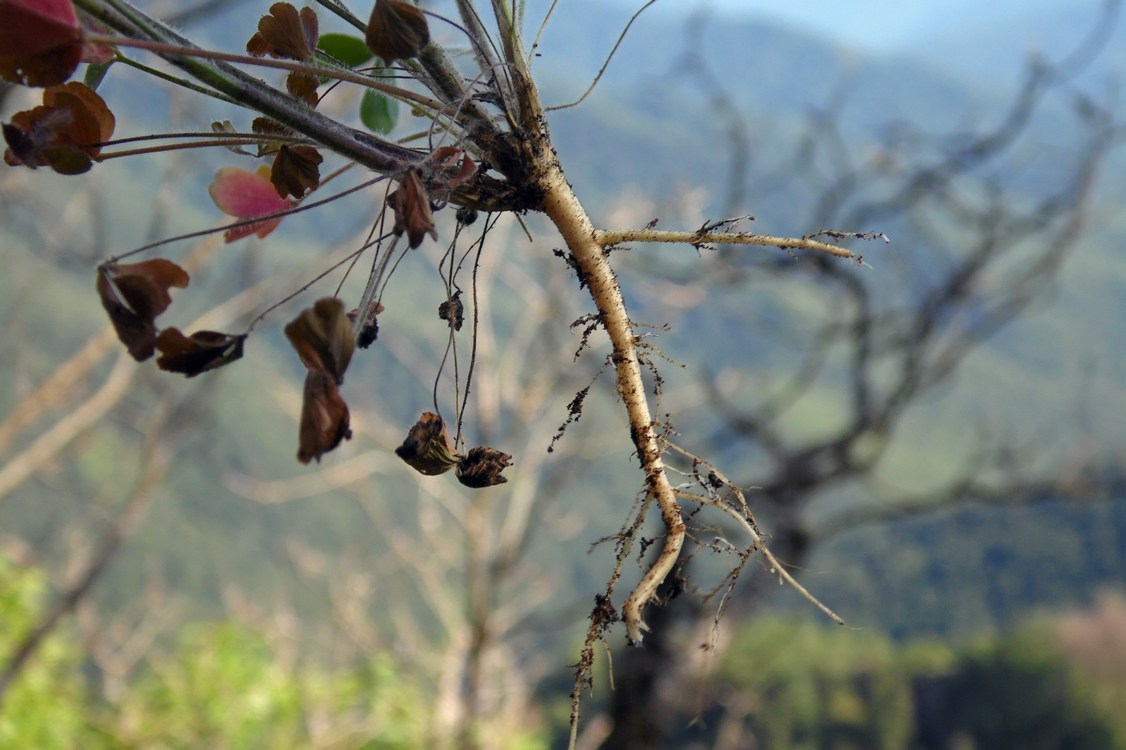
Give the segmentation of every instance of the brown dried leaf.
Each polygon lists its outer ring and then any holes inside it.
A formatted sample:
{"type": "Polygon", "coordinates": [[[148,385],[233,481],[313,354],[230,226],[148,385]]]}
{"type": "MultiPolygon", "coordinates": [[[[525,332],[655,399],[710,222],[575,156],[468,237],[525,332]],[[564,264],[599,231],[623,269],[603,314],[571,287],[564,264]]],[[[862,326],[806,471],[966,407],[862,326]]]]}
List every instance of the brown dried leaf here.
{"type": "Polygon", "coordinates": [[[369,49],[383,60],[385,64],[390,65],[397,59],[407,59],[417,56],[429,41],[430,37],[427,21],[423,12],[416,7],[401,0],[376,0],[365,36],[365,40],[369,49]]]}
{"type": "Polygon", "coordinates": [[[246,48],[249,55],[256,57],[269,56],[281,59],[309,60],[315,53],[319,37],[319,25],[317,16],[313,8],[305,7],[299,13],[294,6],[286,2],[279,2],[271,5],[269,14],[261,17],[258,26],[258,30],[249,40],[246,48]]]}
{"type": "Polygon", "coordinates": [[[303,311],[285,327],[284,332],[308,370],[322,372],[333,378],[335,382],[341,383],[355,348],[355,339],[350,321],[344,312],[343,304],[338,298],[322,298],[303,311]]]}
{"type": "Polygon", "coordinates": [[[294,71],[289,74],[286,79],[286,87],[289,94],[299,100],[303,101],[311,107],[315,108],[319,101],[317,90],[319,83],[317,77],[311,74],[294,71]]]}
{"type": "Polygon", "coordinates": [[[418,421],[409,431],[404,441],[396,450],[396,454],[417,471],[425,475],[431,476],[445,473],[462,459],[454,450],[451,444],[443,421],[440,416],[431,412],[424,412],[418,421]]]}
{"type": "MultiPolygon", "coordinates": [[[[262,116],[254,119],[251,125],[252,132],[267,135],[284,135],[289,136],[296,135],[294,130],[270,118],[262,116]]],[[[278,152],[282,144],[275,140],[265,140],[257,144],[259,157],[278,152]]]]}
{"type": "Polygon", "coordinates": [[[502,471],[510,465],[512,456],[487,446],[479,446],[470,450],[467,455],[458,465],[456,475],[459,482],[470,488],[483,488],[507,482],[507,478],[501,475],[502,471]]]}
{"type": "Polygon", "coordinates": [[[197,331],[186,337],[178,328],[164,328],[155,339],[155,346],[161,353],[157,360],[158,367],[165,371],[181,373],[188,377],[193,377],[207,371],[224,366],[242,357],[245,334],[236,335],[206,330],[197,331]]]}
{"type": "Polygon", "coordinates": [[[347,405],[341,396],[333,378],[323,372],[310,369],[306,375],[299,431],[299,448],[296,459],[303,464],[307,464],[312,460],[319,462],[322,455],[334,449],[345,439],[351,439],[350,415],[347,405]]]}
{"type": "Polygon", "coordinates": [[[388,196],[387,202],[393,210],[395,218],[393,232],[399,235],[406,231],[410,248],[417,248],[428,233],[435,241],[438,237],[432,215],[432,210],[423,184],[416,169],[410,169],[399,179],[400,185],[398,189],[388,196]]]}
{"type": "Polygon", "coordinates": [[[278,150],[272,166],[270,179],[281,198],[289,196],[300,199],[319,186],[319,165],[324,159],[314,147],[303,145],[283,145],[278,150]]]}
{"type": "Polygon", "coordinates": [[[3,134],[10,147],[3,156],[8,165],[24,165],[34,169],[40,166],[49,166],[56,172],[67,175],[80,174],[90,169],[93,160],[100,152],[100,144],[112,137],[115,124],[114,115],[99,95],[83,83],[71,82],[44,90],[42,106],[13,114],[11,122],[3,124],[3,134]]]}
{"type": "Polygon", "coordinates": [[[169,260],[157,258],[134,264],[105,264],[98,269],[96,288],[102,303],[120,339],[136,361],[144,361],[153,355],[156,337],[155,318],[165,311],[171,302],[170,287],[184,288],[188,286],[189,276],[185,270],[169,260]]]}

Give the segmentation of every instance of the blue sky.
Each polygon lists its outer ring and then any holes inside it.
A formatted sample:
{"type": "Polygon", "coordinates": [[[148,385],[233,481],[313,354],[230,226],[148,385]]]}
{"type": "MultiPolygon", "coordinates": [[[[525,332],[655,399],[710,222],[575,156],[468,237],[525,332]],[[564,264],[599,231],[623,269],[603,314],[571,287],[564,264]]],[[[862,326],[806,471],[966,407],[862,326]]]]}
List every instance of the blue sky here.
{"type": "MultiPolygon", "coordinates": [[[[916,37],[930,38],[935,32],[951,28],[968,28],[1002,18],[1012,18],[1030,10],[1070,3],[1077,11],[1091,13],[1101,0],[994,0],[988,3],[975,0],[660,0],[648,12],[686,12],[709,8],[780,21],[797,28],[811,31],[849,46],[875,51],[891,51],[910,47],[916,37]]],[[[644,0],[615,0],[616,4],[635,9],[644,4],[644,0]]]]}

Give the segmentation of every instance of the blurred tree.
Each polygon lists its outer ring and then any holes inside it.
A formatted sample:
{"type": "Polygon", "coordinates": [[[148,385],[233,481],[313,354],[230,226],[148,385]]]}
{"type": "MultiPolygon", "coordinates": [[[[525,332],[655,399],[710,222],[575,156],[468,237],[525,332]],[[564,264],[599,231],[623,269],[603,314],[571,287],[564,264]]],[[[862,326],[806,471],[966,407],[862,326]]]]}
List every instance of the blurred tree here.
{"type": "MultiPolygon", "coordinates": [[[[691,425],[713,430],[713,455],[744,457],[738,480],[770,540],[770,548],[787,567],[802,571],[814,548],[859,527],[947,511],[965,504],[1009,505],[1122,497],[1119,446],[1059,445],[1054,435],[1016,441],[974,425],[961,430],[960,445],[915,446],[917,468],[908,481],[894,451],[898,434],[924,435],[909,419],[943,420],[931,397],[960,373],[968,358],[1001,328],[1019,319],[1050,292],[1066,259],[1091,236],[1090,209],[1101,168],[1122,139],[1122,128],[1109,106],[1086,96],[1073,82],[1102,51],[1117,20],[1119,2],[1106,3],[1088,38],[1067,58],[1054,63],[1037,59],[995,125],[940,135],[897,122],[879,142],[858,153],[842,122],[844,92],[811,116],[795,150],[769,165],[752,164],[749,128],[721,78],[707,66],[703,25],[690,28],[686,55],[674,66],[716,110],[732,156],[726,210],[732,216],[775,194],[803,196],[795,205],[809,208],[803,224],[812,227],[881,228],[896,239],[895,261],[881,273],[812,256],[784,260],[748,255],[721,245],[709,263],[658,265],[648,258],[642,273],[656,276],[686,298],[705,298],[711,315],[727,310],[741,323],[740,344],[749,359],[783,374],[769,378],[740,362],[705,373],[706,397],[690,392],[685,401],[710,405],[691,425]],[[1028,160],[1042,137],[1037,118],[1060,118],[1060,102],[1070,103],[1068,128],[1058,158],[1028,160]],[[769,191],[758,196],[747,182],[769,191]]],[[[615,660],[616,697],[608,710],[613,728],[601,746],[618,749],[677,747],[667,732],[690,721],[694,709],[679,699],[686,649],[719,648],[712,664],[737,657],[733,648],[709,626],[724,611],[736,622],[766,602],[778,578],[772,574],[729,576],[716,589],[695,588],[712,607],[701,607],[690,594],[667,598],[661,648],[632,650],[615,660]]],[[[739,555],[723,538],[739,533],[734,526],[717,528],[710,522],[689,523],[689,539],[681,561],[707,554],[739,555]]],[[[817,709],[820,730],[829,731],[831,712],[823,705],[817,709]]],[[[758,739],[775,748],[766,715],[758,739]]]]}

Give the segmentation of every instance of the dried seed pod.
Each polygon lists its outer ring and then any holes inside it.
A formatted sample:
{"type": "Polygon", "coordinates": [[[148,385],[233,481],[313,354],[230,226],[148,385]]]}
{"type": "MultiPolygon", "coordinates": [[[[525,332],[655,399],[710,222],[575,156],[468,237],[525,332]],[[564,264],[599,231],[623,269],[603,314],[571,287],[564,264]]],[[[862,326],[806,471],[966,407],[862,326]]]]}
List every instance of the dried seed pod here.
{"type": "Polygon", "coordinates": [[[460,298],[461,291],[458,291],[449,299],[439,305],[438,312],[439,318],[448,322],[449,326],[456,331],[460,331],[464,322],[464,306],[460,298]]]}
{"type": "Polygon", "coordinates": [[[409,431],[403,443],[395,451],[398,456],[420,473],[431,476],[444,473],[457,464],[462,459],[454,450],[451,444],[443,421],[440,416],[431,412],[424,412],[416,423],[409,431]]]}
{"type": "Polygon", "coordinates": [[[505,468],[511,465],[512,456],[487,446],[479,446],[470,450],[467,455],[458,465],[456,475],[458,480],[464,485],[471,488],[483,488],[507,482],[507,478],[501,474],[505,468]]]}

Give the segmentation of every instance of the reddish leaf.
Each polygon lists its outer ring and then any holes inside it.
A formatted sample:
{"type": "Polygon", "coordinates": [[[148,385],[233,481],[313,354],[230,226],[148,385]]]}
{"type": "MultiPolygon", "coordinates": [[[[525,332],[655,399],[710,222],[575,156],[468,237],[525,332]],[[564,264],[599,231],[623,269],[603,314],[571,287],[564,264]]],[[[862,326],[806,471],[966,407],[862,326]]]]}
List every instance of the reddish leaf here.
{"type": "Polygon", "coordinates": [[[134,264],[105,264],[98,269],[96,288],[102,303],[119,337],[135,360],[144,361],[153,355],[156,337],[155,320],[171,304],[170,287],[186,288],[190,278],[183,268],[168,260],[158,258],[134,264]]]}
{"type": "Polygon", "coordinates": [[[512,456],[487,446],[480,446],[470,450],[465,458],[458,464],[456,475],[459,482],[470,488],[483,488],[507,482],[507,478],[501,475],[502,471],[510,465],[512,456]]]}
{"type": "Polygon", "coordinates": [[[99,144],[112,137],[115,124],[114,115],[99,95],[83,83],[71,82],[44,90],[42,106],[13,114],[11,122],[3,124],[3,134],[10,148],[4,153],[4,160],[10,165],[24,165],[34,169],[41,166],[49,166],[58,173],[70,175],[85,172],[92,166],[92,161],[101,151],[99,144]]]}
{"type": "Polygon", "coordinates": [[[432,217],[432,212],[425,188],[416,170],[410,169],[400,179],[400,187],[386,199],[393,210],[395,218],[393,231],[397,234],[407,233],[410,248],[417,248],[428,233],[435,241],[438,237],[432,217]]]}
{"type": "Polygon", "coordinates": [[[407,59],[417,56],[430,40],[428,25],[424,14],[416,7],[400,0],[376,0],[365,35],[365,40],[369,49],[389,66],[397,59],[407,59]]]}
{"type": "MultiPolygon", "coordinates": [[[[208,190],[215,204],[225,213],[240,219],[251,219],[284,211],[293,206],[295,202],[281,197],[270,180],[270,167],[263,165],[256,171],[252,172],[243,169],[231,167],[220,169],[208,190]]],[[[283,217],[278,216],[245,226],[227,230],[224,235],[226,242],[232,242],[252,234],[264,238],[276,229],[283,217]]]]}
{"type": "Polygon", "coordinates": [[[409,431],[404,441],[396,450],[396,454],[418,472],[431,476],[445,473],[462,459],[451,446],[444,422],[439,415],[429,412],[424,412],[418,421],[409,431]]]}
{"type": "Polygon", "coordinates": [[[30,86],[52,86],[65,82],[75,70],[83,55],[82,36],[74,7],[70,0],[0,0],[0,75],[12,82],[30,86]]]}
{"type": "Polygon", "coordinates": [[[242,357],[246,334],[236,335],[206,330],[200,330],[186,337],[178,328],[166,328],[160,332],[155,341],[155,346],[162,354],[157,360],[158,367],[165,371],[181,373],[190,378],[202,373],[228,364],[242,357]]]}
{"type": "Polygon", "coordinates": [[[299,100],[303,101],[311,107],[315,108],[319,101],[317,90],[319,83],[318,77],[310,74],[294,71],[289,74],[286,79],[286,87],[289,94],[299,100]]]}
{"type": "Polygon", "coordinates": [[[277,2],[270,7],[270,13],[260,19],[257,32],[251,37],[247,44],[247,53],[256,57],[268,55],[272,57],[300,60],[307,60],[315,54],[319,37],[318,19],[314,10],[306,6],[299,13],[294,6],[285,2],[277,2]]]}
{"type": "Polygon", "coordinates": [[[284,328],[285,334],[308,369],[322,372],[330,376],[338,383],[343,382],[343,377],[354,352],[355,340],[351,323],[344,311],[342,302],[336,298],[323,298],[304,310],[284,328]]]}
{"type": "Polygon", "coordinates": [[[300,199],[319,186],[319,166],[323,159],[319,152],[313,147],[304,145],[284,145],[278,151],[271,169],[270,180],[281,198],[289,196],[300,199]]]}
{"type": "Polygon", "coordinates": [[[303,464],[307,464],[312,460],[320,461],[321,456],[337,447],[342,440],[351,438],[349,409],[338,391],[337,383],[328,375],[318,370],[309,370],[306,376],[299,432],[299,449],[296,458],[303,464]]]}

